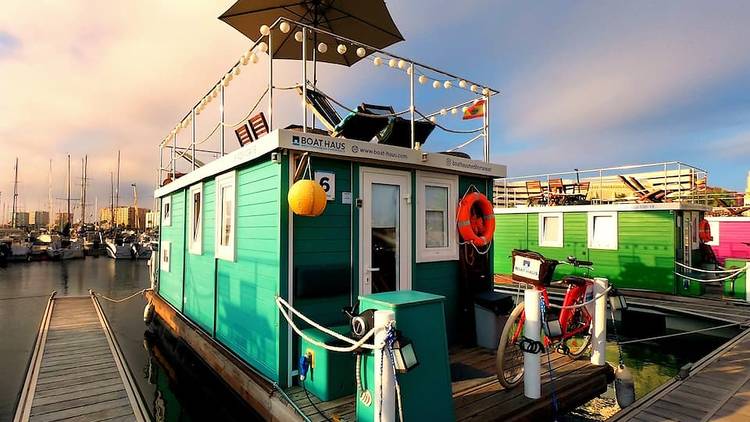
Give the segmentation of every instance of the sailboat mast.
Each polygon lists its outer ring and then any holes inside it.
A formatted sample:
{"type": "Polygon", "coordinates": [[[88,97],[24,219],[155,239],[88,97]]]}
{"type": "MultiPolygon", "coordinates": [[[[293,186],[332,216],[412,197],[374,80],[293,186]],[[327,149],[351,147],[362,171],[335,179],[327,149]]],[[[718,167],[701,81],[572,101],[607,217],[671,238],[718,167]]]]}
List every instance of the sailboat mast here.
{"type": "Polygon", "coordinates": [[[48,202],[47,206],[48,210],[48,229],[51,229],[54,221],[52,199],[52,159],[49,160],[48,184],[48,202]]]}
{"type": "Polygon", "coordinates": [[[136,230],[140,230],[139,223],[138,203],[137,200],[137,188],[135,183],[131,184],[131,185],[133,189],[134,203],[135,222],[135,226],[136,230]]]}
{"type": "Polygon", "coordinates": [[[72,223],[71,219],[70,196],[71,189],[70,156],[68,153],[67,160],[67,202],[67,222],[69,229],[72,223]]]}
{"type": "Polygon", "coordinates": [[[118,208],[119,206],[119,197],[120,175],[120,152],[118,149],[117,168],[116,186],[115,191],[115,207],[118,208]]]}
{"type": "Polygon", "coordinates": [[[13,197],[12,214],[11,218],[13,228],[17,228],[17,209],[18,187],[18,157],[16,157],[14,171],[14,190],[13,197]]]}
{"type": "Polygon", "coordinates": [[[82,227],[85,223],[86,217],[86,199],[87,177],[87,154],[82,159],[82,168],[81,191],[81,223],[82,227]]]}
{"type": "Polygon", "coordinates": [[[114,173],[110,172],[111,187],[111,191],[110,216],[110,228],[113,228],[115,219],[114,218],[114,181],[113,174],[114,173]]]}

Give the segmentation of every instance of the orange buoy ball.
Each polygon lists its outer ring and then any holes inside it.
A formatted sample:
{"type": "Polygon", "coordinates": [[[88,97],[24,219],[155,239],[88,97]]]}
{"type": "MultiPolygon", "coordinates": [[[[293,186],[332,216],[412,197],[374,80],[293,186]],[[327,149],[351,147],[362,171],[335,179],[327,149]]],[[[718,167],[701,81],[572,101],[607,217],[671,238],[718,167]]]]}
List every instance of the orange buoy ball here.
{"type": "Polygon", "coordinates": [[[293,184],[288,193],[288,201],[291,211],[297,215],[313,217],[321,215],[325,209],[327,204],[327,199],[326,194],[322,187],[315,181],[306,179],[297,181],[293,184]]]}

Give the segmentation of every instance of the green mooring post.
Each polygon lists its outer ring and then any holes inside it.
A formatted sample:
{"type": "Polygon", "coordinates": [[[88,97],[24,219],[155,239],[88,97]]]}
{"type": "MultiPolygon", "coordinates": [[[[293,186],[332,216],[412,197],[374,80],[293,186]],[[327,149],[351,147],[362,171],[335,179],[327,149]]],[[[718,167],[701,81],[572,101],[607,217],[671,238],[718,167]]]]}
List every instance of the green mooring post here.
{"type": "MultiPolygon", "coordinates": [[[[450,371],[444,313],[444,297],[416,291],[407,290],[374,294],[360,297],[360,311],[371,309],[393,311],[396,324],[396,328],[412,342],[419,364],[407,373],[397,375],[403,401],[404,420],[455,421],[452,397],[450,371]]],[[[375,366],[373,352],[365,356],[362,371],[364,384],[370,391],[372,398],[372,404],[366,407],[357,397],[357,420],[361,422],[378,421],[378,416],[375,412],[376,404],[380,399],[380,392],[375,389],[375,377],[380,377],[380,369],[375,366]]]]}

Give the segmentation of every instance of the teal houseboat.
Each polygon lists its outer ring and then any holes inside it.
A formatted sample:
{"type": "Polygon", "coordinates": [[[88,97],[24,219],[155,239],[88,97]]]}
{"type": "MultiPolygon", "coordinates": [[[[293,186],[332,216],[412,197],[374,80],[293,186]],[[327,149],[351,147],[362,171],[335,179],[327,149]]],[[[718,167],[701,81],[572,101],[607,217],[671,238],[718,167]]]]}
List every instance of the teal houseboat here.
{"type": "MultiPolygon", "coordinates": [[[[692,280],[701,277],[691,270],[715,265],[710,249],[700,238],[700,226],[706,212],[710,210],[706,193],[707,171],[682,163],[670,162],[509,178],[497,182],[495,186],[495,207],[496,224],[494,257],[496,274],[511,274],[510,262],[507,258],[513,249],[528,249],[536,251],[551,259],[563,260],[570,255],[595,262],[594,275],[607,278],[618,288],[643,290],[680,295],[700,295],[705,293],[706,283],[692,280]]],[[[572,271],[571,267],[560,265],[556,270],[558,279],[572,271]]]]}

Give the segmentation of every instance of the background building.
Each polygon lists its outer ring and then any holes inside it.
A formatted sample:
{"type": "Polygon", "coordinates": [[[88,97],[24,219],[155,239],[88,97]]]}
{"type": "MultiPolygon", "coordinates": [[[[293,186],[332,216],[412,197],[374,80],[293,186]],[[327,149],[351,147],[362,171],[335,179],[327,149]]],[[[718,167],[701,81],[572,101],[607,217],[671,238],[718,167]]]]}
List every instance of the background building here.
{"type": "MultiPolygon", "coordinates": [[[[137,208],[137,217],[135,207],[129,206],[122,206],[114,209],[114,223],[117,227],[121,227],[131,229],[144,229],[146,226],[146,215],[150,210],[143,208],[137,208]]],[[[110,208],[102,208],[99,212],[99,216],[100,224],[109,225],[113,220],[111,210],[110,208]]]]}
{"type": "Polygon", "coordinates": [[[15,215],[15,225],[17,228],[28,227],[29,225],[29,212],[16,212],[15,215]]]}
{"type": "Polygon", "coordinates": [[[159,211],[148,211],[146,214],[146,220],[145,227],[146,229],[150,229],[155,228],[159,226],[159,211]]]}
{"type": "Polygon", "coordinates": [[[29,214],[29,224],[37,228],[45,227],[49,225],[50,221],[49,211],[35,211],[29,214]]]}
{"type": "Polygon", "coordinates": [[[73,215],[71,212],[70,214],[66,212],[57,212],[55,215],[54,225],[59,229],[61,229],[70,221],[72,225],[73,221],[73,215]]]}

